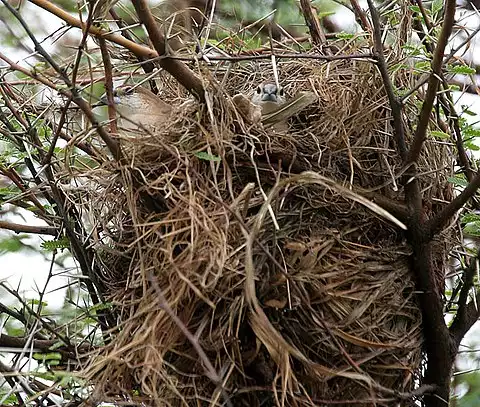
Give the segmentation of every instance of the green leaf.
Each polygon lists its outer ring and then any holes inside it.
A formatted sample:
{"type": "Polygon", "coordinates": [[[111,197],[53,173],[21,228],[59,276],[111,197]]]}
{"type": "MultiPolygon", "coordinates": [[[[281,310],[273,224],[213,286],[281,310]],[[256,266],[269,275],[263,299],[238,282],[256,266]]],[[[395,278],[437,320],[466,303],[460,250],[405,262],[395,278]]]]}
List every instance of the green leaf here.
{"type": "Polygon", "coordinates": [[[62,237],[62,238],[54,240],[46,241],[42,242],[41,247],[43,249],[46,251],[52,251],[60,249],[65,249],[70,247],[70,243],[68,238],[66,237],[62,237]]]}
{"type": "Polygon", "coordinates": [[[33,354],[33,358],[37,360],[46,361],[57,360],[57,361],[62,359],[62,357],[61,353],[57,352],[52,352],[48,353],[35,353],[33,354]]]}
{"type": "Polygon", "coordinates": [[[18,401],[15,395],[16,394],[10,394],[7,398],[3,398],[7,395],[7,392],[3,391],[0,391],[0,397],[3,401],[3,405],[16,405],[17,401],[18,401]]]}
{"type": "Polygon", "coordinates": [[[99,303],[90,307],[89,310],[89,312],[97,312],[106,309],[111,309],[113,303],[107,302],[104,303],[99,303]]]}
{"type": "Polygon", "coordinates": [[[42,307],[44,307],[48,306],[48,303],[46,302],[41,301],[37,299],[29,299],[28,301],[32,306],[35,305],[42,305],[42,307]]]}
{"type": "Polygon", "coordinates": [[[453,65],[448,65],[447,70],[450,73],[455,74],[468,75],[472,75],[476,73],[476,69],[463,65],[457,65],[451,66],[453,65]]]}
{"type": "Polygon", "coordinates": [[[469,109],[467,105],[462,105],[462,109],[463,113],[464,113],[470,116],[476,116],[477,114],[469,109]]]}
{"type": "Polygon", "coordinates": [[[462,216],[461,221],[462,224],[465,224],[473,222],[480,222],[480,214],[470,213],[469,213],[462,216]]]}
{"type": "Polygon", "coordinates": [[[468,183],[464,178],[456,177],[450,177],[446,180],[451,183],[457,186],[465,187],[469,184],[468,183]]]}
{"type": "Polygon", "coordinates": [[[472,151],[479,151],[480,149],[480,147],[477,145],[471,140],[467,140],[463,142],[464,146],[468,149],[472,151]]]}
{"type": "Polygon", "coordinates": [[[431,65],[430,61],[420,61],[416,63],[415,64],[415,68],[418,70],[427,71],[429,70],[431,65]]]}
{"type": "Polygon", "coordinates": [[[325,12],[320,12],[317,14],[319,18],[320,19],[333,15],[337,14],[336,13],[336,11],[327,11],[325,12]]]}
{"type": "Polygon", "coordinates": [[[198,158],[202,160],[218,162],[221,161],[221,158],[217,156],[209,154],[205,152],[197,152],[193,154],[198,158]]]}
{"type": "Polygon", "coordinates": [[[421,50],[420,48],[413,45],[407,44],[402,47],[406,52],[409,56],[418,56],[422,54],[421,50]]]}
{"type": "Polygon", "coordinates": [[[463,229],[464,234],[470,236],[480,236],[480,221],[476,221],[478,222],[472,222],[467,224],[463,229]]]}
{"type": "Polygon", "coordinates": [[[450,137],[451,136],[447,133],[440,131],[431,131],[431,135],[436,138],[439,139],[449,139],[450,137]]]}
{"type": "Polygon", "coordinates": [[[348,40],[354,38],[355,34],[351,33],[344,32],[340,32],[336,34],[336,38],[342,40],[348,40]]]}
{"type": "Polygon", "coordinates": [[[470,125],[466,125],[462,127],[462,132],[464,140],[467,141],[471,139],[476,137],[480,137],[480,129],[474,128],[474,127],[470,125]]]}
{"type": "Polygon", "coordinates": [[[7,253],[11,253],[18,252],[26,247],[26,245],[21,241],[29,237],[28,235],[22,234],[23,235],[10,236],[0,240],[0,254],[7,253]]]}
{"type": "Polygon", "coordinates": [[[435,14],[439,12],[443,9],[443,0],[433,0],[432,5],[432,14],[435,14]]]}

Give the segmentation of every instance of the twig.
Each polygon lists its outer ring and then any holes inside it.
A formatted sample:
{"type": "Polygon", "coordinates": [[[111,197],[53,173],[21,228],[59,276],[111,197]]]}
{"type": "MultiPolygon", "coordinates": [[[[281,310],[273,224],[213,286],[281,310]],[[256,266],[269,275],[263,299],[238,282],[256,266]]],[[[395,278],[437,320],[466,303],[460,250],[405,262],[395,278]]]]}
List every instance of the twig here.
{"type": "Polygon", "coordinates": [[[480,302],[480,292],[478,289],[475,294],[475,299],[471,301],[463,307],[462,312],[460,317],[454,319],[449,331],[453,338],[453,339],[457,349],[465,335],[472,327],[476,323],[480,317],[480,311],[478,307],[478,303],[480,302]]]}
{"type": "Polygon", "coordinates": [[[34,79],[50,88],[55,90],[59,93],[68,98],[72,98],[74,102],[78,105],[87,118],[91,123],[107,146],[115,159],[120,160],[121,156],[121,152],[119,144],[114,140],[110,136],[100,124],[95,117],[90,107],[86,101],[78,95],[75,97],[72,92],[59,87],[48,79],[40,75],[36,72],[24,68],[8,58],[5,54],[0,53],[0,59],[6,62],[12,69],[20,72],[34,79]]]}
{"type": "MultiPolygon", "coordinates": [[[[439,100],[446,116],[453,125],[454,136],[453,136],[457,149],[459,162],[469,182],[473,180],[474,174],[470,162],[465,150],[459,123],[459,119],[455,109],[451,92],[447,92],[439,95],[439,100]]],[[[414,19],[414,27],[416,27],[418,34],[428,52],[433,54],[433,45],[427,36],[423,32],[423,26],[419,19],[414,19]]],[[[475,37],[480,31],[480,26],[466,37],[467,38],[451,51],[449,55],[443,59],[443,64],[446,65],[462,47],[475,37]]],[[[421,0],[415,0],[424,20],[425,25],[429,31],[433,31],[433,27],[421,0]]],[[[464,87],[465,91],[477,94],[477,89],[465,89],[464,84],[461,84],[453,78],[447,82],[443,74],[440,74],[444,90],[449,89],[449,84],[453,83],[464,87]]],[[[406,100],[409,96],[415,92],[428,81],[429,76],[425,75],[424,79],[421,79],[407,94],[403,96],[402,101],[406,100]]]]}
{"type": "MultiPolygon", "coordinates": [[[[58,339],[32,339],[28,337],[17,337],[4,334],[0,334],[0,347],[13,348],[23,348],[28,345],[30,345],[38,351],[46,352],[52,352],[54,348],[57,351],[67,352],[71,358],[76,354],[70,349],[64,347],[66,346],[57,347],[59,343],[58,339]]],[[[75,351],[81,350],[85,352],[89,352],[93,350],[93,346],[86,344],[79,347],[74,347],[75,351]]]]}
{"type": "Polygon", "coordinates": [[[9,288],[3,281],[0,285],[2,287],[19,301],[26,310],[38,321],[39,321],[42,326],[45,330],[49,332],[55,337],[62,341],[66,346],[72,346],[71,341],[70,343],[70,338],[58,332],[46,321],[31,307],[27,304],[25,300],[21,297],[19,293],[9,288]]]}
{"type": "Polygon", "coordinates": [[[442,72],[444,52],[453,28],[455,14],[456,4],[455,0],[446,0],[445,5],[444,19],[439,37],[438,42],[433,55],[432,65],[432,71],[429,77],[425,99],[422,105],[416,130],[414,135],[414,139],[407,156],[406,163],[416,162],[420,154],[423,144],[425,140],[431,112],[440,81],[440,76],[442,72]]]}
{"type": "Polygon", "coordinates": [[[112,73],[113,69],[107,48],[106,41],[103,37],[99,37],[98,39],[102,57],[104,67],[105,75],[105,87],[108,105],[108,112],[110,127],[110,131],[113,135],[118,133],[116,118],[116,112],[114,100],[113,89],[113,77],[112,73]]]}
{"type": "MultiPolygon", "coordinates": [[[[311,59],[328,61],[356,59],[361,60],[369,60],[372,62],[377,62],[377,59],[375,55],[368,53],[359,53],[340,55],[324,55],[316,53],[281,53],[279,54],[275,53],[275,58],[282,59],[282,58],[295,59],[311,59]]],[[[270,52],[260,55],[251,55],[250,53],[228,56],[208,56],[208,59],[214,61],[229,61],[236,62],[254,60],[262,60],[271,59],[272,56],[271,49],[270,52]]],[[[172,56],[171,59],[181,60],[182,61],[195,62],[196,60],[190,57],[172,56]]]]}
{"type": "Polygon", "coordinates": [[[392,113],[393,122],[396,142],[399,153],[402,159],[405,160],[407,156],[407,149],[405,139],[405,133],[402,116],[402,104],[396,96],[393,87],[388,71],[383,48],[379,14],[372,0],[367,0],[374,28],[373,33],[374,42],[378,65],[389,101],[392,113]]]}
{"type": "MultiPolygon", "coordinates": [[[[121,19],[112,7],[110,10],[110,15],[115,19],[116,23],[121,30],[121,35],[128,40],[133,41],[132,37],[129,31],[125,29],[126,25],[122,19],[121,19]]],[[[145,73],[150,73],[154,71],[155,66],[152,61],[148,61],[144,56],[137,56],[137,59],[140,63],[145,73]]],[[[149,80],[150,88],[154,94],[158,94],[158,88],[154,79],[149,80]]]]}
{"type": "Polygon", "coordinates": [[[39,209],[40,213],[44,214],[45,216],[46,212],[43,206],[38,199],[34,194],[24,183],[22,179],[19,175],[14,168],[9,168],[4,166],[0,164],[0,173],[7,177],[19,188],[22,193],[26,195],[29,200],[39,209]]]}
{"type": "MultiPolygon", "coordinates": [[[[59,138],[67,118],[67,114],[69,106],[72,101],[72,98],[68,98],[66,102],[62,109],[61,115],[57,126],[56,127],[54,135],[50,143],[50,147],[47,153],[42,160],[42,165],[46,165],[51,163],[51,159],[53,156],[58,138],[59,138]]],[[[53,120],[52,125],[54,126],[53,120]]]]}
{"type": "MultiPolygon", "coordinates": [[[[90,26],[88,30],[89,33],[96,36],[102,36],[106,39],[123,47],[129,50],[137,56],[142,56],[148,59],[152,59],[158,57],[158,54],[153,49],[136,43],[118,35],[109,33],[109,31],[96,26],[90,26]]],[[[44,9],[64,21],[71,26],[86,30],[86,24],[77,19],[64,10],[58,7],[49,1],[47,0],[28,0],[32,3],[44,9]]]]}
{"type": "Polygon", "coordinates": [[[159,57],[165,57],[160,60],[160,66],[168,72],[182,85],[192,94],[202,102],[205,100],[205,91],[201,79],[197,76],[184,64],[180,61],[171,58],[166,55],[165,39],[158,28],[158,27],[149,8],[146,0],[132,0],[132,4],[133,4],[140,20],[147,30],[149,37],[159,57]]]}
{"type": "MultiPolygon", "coordinates": [[[[454,319],[449,329],[458,347],[461,341],[472,325],[472,321],[478,319],[480,315],[480,311],[476,308],[473,314],[472,310],[468,310],[468,296],[470,291],[474,284],[474,278],[478,269],[480,260],[480,252],[472,259],[470,264],[464,273],[464,279],[462,287],[459,294],[458,303],[458,308],[454,319]],[[472,317],[476,315],[476,318],[472,317]]],[[[480,297],[480,292],[476,292],[477,297],[480,297]]]]}
{"type": "Polygon", "coordinates": [[[425,238],[432,239],[447,223],[455,214],[459,210],[468,202],[468,200],[474,196],[480,186],[480,173],[477,173],[471,182],[465,187],[461,193],[437,214],[426,223],[425,238]]]}
{"type": "MultiPolygon", "coordinates": [[[[105,130],[99,125],[87,103],[83,99],[74,85],[67,75],[64,69],[59,66],[40,44],[18,11],[9,4],[7,0],[0,0],[5,4],[10,11],[20,23],[35,46],[35,50],[41,54],[52,67],[60,76],[70,90],[71,91],[63,91],[65,96],[72,99],[81,109],[96,129],[100,136],[107,146],[115,159],[120,162],[122,156],[119,143],[111,138],[105,130]]],[[[10,62],[10,65],[13,69],[13,65],[10,62]]],[[[3,57],[3,59],[8,63],[3,57]]]]}
{"type": "Polygon", "coordinates": [[[361,8],[357,0],[350,0],[351,5],[357,21],[359,24],[365,31],[370,32],[372,31],[372,28],[364,12],[361,8]]]}
{"type": "MultiPolygon", "coordinates": [[[[310,0],[300,0],[300,5],[304,18],[309,30],[312,40],[313,46],[321,47],[327,43],[326,38],[318,17],[311,4],[310,0]]],[[[327,53],[332,53],[328,48],[327,53]]]]}
{"type": "Polygon", "coordinates": [[[59,228],[48,226],[38,226],[24,225],[16,223],[8,222],[0,220],[0,229],[10,230],[16,233],[26,233],[43,234],[55,236],[58,236],[59,232],[59,228]]]}

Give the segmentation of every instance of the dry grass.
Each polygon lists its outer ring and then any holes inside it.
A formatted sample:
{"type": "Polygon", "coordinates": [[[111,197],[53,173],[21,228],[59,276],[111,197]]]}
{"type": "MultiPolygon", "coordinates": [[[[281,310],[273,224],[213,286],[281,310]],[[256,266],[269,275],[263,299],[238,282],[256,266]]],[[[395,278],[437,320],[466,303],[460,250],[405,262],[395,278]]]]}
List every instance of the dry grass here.
{"type": "MultiPolygon", "coordinates": [[[[289,135],[244,124],[225,95],[251,91],[260,80],[272,78],[269,64],[242,63],[231,68],[203,69],[210,105],[197,111],[195,102],[180,105],[184,94],[168,77],[163,79],[162,97],[173,102],[177,110],[171,121],[153,134],[125,135],[121,142],[129,164],[119,169],[115,163],[71,174],[89,179],[89,191],[70,198],[95,220],[96,252],[103,269],[105,292],[119,310],[119,330],[112,342],[93,358],[88,373],[101,400],[138,390],[137,403],[165,406],[222,405],[226,395],[234,406],[317,406],[334,400],[339,405],[365,405],[390,406],[394,400],[386,388],[405,393],[413,390],[421,365],[421,314],[416,304],[408,248],[402,229],[376,207],[362,204],[361,191],[370,190],[398,202],[404,201],[396,186],[401,168],[392,133],[387,97],[375,66],[369,61],[337,61],[326,64],[310,60],[292,60],[279,63],[280,81],[291,96],[301,89],[315,92],[320,99],[291,120],[289,135]],[[205,363],[166,310],[172,310],[194,336],[223,381],[221,387],[205,374],[205,363]],[[159,205],[156,212],[149,209],[144,197],[147,193],[159,205]],[[208,159],[198,158],[201,151],[208,159]]],[[[440,206],[448,188],[447,177],[452,169],[449,146],[429,138],[419,164],[425,200],[440,206]]],[[[410,80],[406,72],[396,75],[397,87],[410,80]]],[[[441,240],[441,259],[450,246],[441,240]]],[[[417,113],[414,100],[405,111],[417,113]]]]}

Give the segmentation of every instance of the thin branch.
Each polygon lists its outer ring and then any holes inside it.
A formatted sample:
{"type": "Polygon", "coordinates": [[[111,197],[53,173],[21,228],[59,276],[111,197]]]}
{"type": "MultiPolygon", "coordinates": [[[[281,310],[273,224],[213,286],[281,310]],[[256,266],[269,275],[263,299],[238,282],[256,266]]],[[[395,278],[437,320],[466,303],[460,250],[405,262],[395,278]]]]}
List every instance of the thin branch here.
{"type": "Polygon", "coordinates": [[[376,8],[374,5],[372,0],[367,0],[369,7],[374,28],[373,33],[376,56],[378,61],[378,65],[389,101],[392,114],[395,138],[400,156],[404,161],[407,156],[407,149],[405,139],[405,133],[402,116],[402,104],[396,96],[394,90],[388,71],[387,65],[384,53],[382,39],[380,23],[380,17],[376,8]]]}
{"type": "Polygon", "coordinates": [[[456,198],[452,201],[437,214],[426,223],[425,236],[426,239],[432,239],[435,235],[441,231],[448,222],[455,214],[459,210],[474,196],[480,186],[480,173],[477,173],[473,179],[456,198]]]}
{"type": "Polygon", "coordinates": [[[160,31],[156,22],[150,10],[146,0],[131,0],[134,6],[140,21],[145,27],[148,33],[150,39],[154,47],[157,52],[158,56],[163,57],[160,61],[160,66],[168,72],[182,85],[192,94],[202,102],[205,100],[205,91],[201,79],[182,62],[171,58],[166,53],[165,39],[160,31]]]}
{"type": "MultiPolygon", "coordinates": [[[[158,57],[158,54],[152,49],[129,40],[119,35],[113,34],[106,30],[93,25],[88,28],[89,33],[96,36],[101,36],[108,40],[129,50],[138,57],[138,56],[142,56],[148,59],[152,59],[158,57]]],[[[71,26],[84,30],[87,28],[86,24],[77,19],[64,10],[47,0],[28,0],[32,3],[56,16],[71,26]]]]}
{"type": "Polygon", "coordinates": [[[367,32],[372,32],[372,28],[365,14],[365,13],[360,6],[357,0],[350,0],[350,3],[352,7],[355,17],[359,25],[367,32]]]}
{"type": "Polygon", "coordinates": [[[113,89],[113,77],[112,73],[113,69],[107,48],[106,40],[102,37],[99,37],[98,39],[102,57],[104,67],[105,75],[105,87],[108,105],[108,112],[110,127],[110,132],[114,134],[118,133],[116,118],[116,112],[114,100],[113,89]]]}
{"type": "Polygon", "coordinates": [[[28,186],[24,185],[24,182],[15,169],[13,168],[4,167],[1,163],[0,166],[0,173],[9,178],[20,190],[35,206],[44,216],[46,212],[43,206],[28,186]]]}
{"type": "Polygon", "coordinates": [[[409,163],[416,162],[419,156],[424,142],[426,138],[427,130],[433,105],[439,84],[442,71],[445,48],[452,32],[454,21],[456,5],[456,0],[446,0],[445,5],[444,19],[438,42],[433,55],[432,65],[432,71],[428,81],[428,85],[424,101],[422,105],[416,130],[414,135],[414,139],[406,160],[409,163]]]}
{"type": "Polygon", "coordinates": [[[72,98],[73,100],[80,108],[92,125],[97,131],[101,138],[109,149],[113,156],[118,160],[121,158],[121,153],[119,144],[114,140],[110,136],[100,124],[95,117],[88,103],[78,95],[76,96],[71,92],[65,89],[59,87],[48,79],[42,76],[35,71],[31,71],[19,65],[10,59],[5,54],[0,53],[0,59],[4,61],[9,65],[11,69],[21,72],[26,75],[48,87],[55,90],[59,93],[68,98],[72,98]]]}
{"type": "MultiPolygon", "coordinates": [[[[280,59],[284,58],[293,59],[309,59],[329,61],[342,60],[369,60],[376,63],[377,59],[375,55],[368,53],[359,53],[335,55],[324,55],[316,53],[275,53],[275,58],[280,59]]],[[[208,59],[212,61],[224,61],[239,62],[243,61],[266,60],[272,58],[271,48],[269,54],[253,55],[249,52],[243,53],[245,54],[216,56],[208,56],[208,59]]],[[[178,56],[172,56],[171,59],[192,62],[196,61],[194,58],[178,56]]]]}
{"type": "MultiPolygon", "coordinates": [[[[468,267],[465,271],[463,284],[459,294],[458,303],[458,308],[454,319],[449,329],[450,332],[458,347],[464,336],[475,322],[480,316],[480,311],[475,307],[476,312],[472,313],[472,310],[468,310],[469,304],[467,304],[469,293],[474,285],[474,278],[478,270],[480,258],[480,251],[476,257],[472,259],[468,267]]],[[[480,297],[480,292],[477,291],[475,296],[480,297]]]]}
{"type": "MultiPolygon", "coordinates": [[[[68,109],[72,100],[70,97],[66,102],[62,109],[61,115],[57,126],[56,127],[53,137],[50,143],[50,147],[47,153],[43,158],[41,163],[44,165],[50,164],[54,153],[58,138],[59,138],[62,131],[63,127],[66,122],[68,109]]],[[[55,126],[54,123],[51,124],[55,126]]]]}
{"type": "Polygon", "coordinates": [[[22,305],[28,312],[31,315],[37,319],[45,330],[49,332],[63,342],[67,346],[72,346],[69,338],[60,333],[55,331],[52,326],[39,315],[33,308],[29,306],[19,293],[9,288],[5,283],[1,282],[0,285],[2,287],[19,301],[22,305]]]}
{"type": "Polygon", "coordinates": [[[480,311],[478,307],[480,300],[480,290],[477,290],[475,294],[475,299],[473,299],[466,305],[462,311],[461,317],[456,317],[450,328],[450,332],[457,347],[457,349],[465,335],[480,318],[480,311]]]}
{"type": "Polygon", "coordinates": [[[117,140],[112,139],[104,129],[102,126],[99,126],[89,106],[81,96],[74,84],[70,79],[63,68],[61,68],[45,50],[38,41],[33,33],[18,11],[9,4],[7,0],[1,0],[6,6],[19,22],[35,46],[35,50],[40,53],[58,74],[62,79],[70,90],[69,92],[66,92],[66,96],[74,101],[82,110],[92,124],[97,123],[96,130],[109,149],[116,161],[120,161],[122,157],[120,146],[117,140]]]}
{"type": "MultiPolygon", "coordinates": [[[[127,29],[125,29],[126,25],[122,19],[121,19],[113,8],[109,10],[110,14],[116,22],[116,23],[121,30],[121,35],[128,40],[133,41],[132,37],[127,29]]],[[[154,71],[155,67],[154,63],[152,61],[148,61],[144,56],[137,56],[137,59],[145,73],[150,73],[154,71]]],[[[158,88],[155,80],[151,79],[150,78],[149,83],[151,89],[154,94],[158,94],[158,88]]]]}
{"type": "MultiPolygon", "coordinates": [[[[317,14],[314,10],[311,4],[310,0],[300,0],[300,5],[303,15],[311,36],[312,42],[314,46],[321,47],[327,43],[326,39],[325,34],[321,25],[317,14]]],[[[328,48],[327,53],[331,53],[328,48]]]]}
{"type": "Polygon", "coordinates": [[[0,220],[0,229],[4,229],[12,231],[16,233],[26,233],[43,234],[47,235],[58,236],[59,232],[59,228],[48,226],[38,226],[24,225],[16,223],[8,222],[0,220]]]}
{"type": "MultiPolygon", "coordinates": [[[[0,334],[0,347],[11,348],[23,348],[27,346],[31,346],[37,350],[34,351],[52,352],[54,349],[60,351],[69,353],[69,357],[71,357],[75,354],[72,349],[67,348],[63,346],[58,347],[59,343],[59,339],[32,339],[29,337],[17,337],[4,334],[0,334]]],[[[93,350],[92,346],[88,344],[84,344],[79,347],[72,348],[76,351],[89,352],[93,350]]]]}

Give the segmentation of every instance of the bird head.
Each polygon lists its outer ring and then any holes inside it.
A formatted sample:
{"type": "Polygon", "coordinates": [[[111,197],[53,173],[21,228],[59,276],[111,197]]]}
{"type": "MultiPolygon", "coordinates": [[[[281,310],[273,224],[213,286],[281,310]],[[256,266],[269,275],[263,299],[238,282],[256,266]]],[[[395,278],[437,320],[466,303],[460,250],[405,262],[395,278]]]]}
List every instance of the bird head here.
{"type": "Polygon", "coordinates": [[[252,102],[256,104],[261,104],[270,102],[275,103],[280,105],[285,102],[285,96],[283,88],[273,83],[268,82],[264,82],[258,86],[252,98],[252,102]]]}
{"type": "MultiPolygon", "coordinates": [[[[130,106],[134,108],[139,104],[142,97],[137,89],[132,86],[128,85],[123,85],[113,89],[113,103],[118,107],[117,105],[121,105],[130,106]]],[[[105,92],[101,97],[98,105],[108,105],[108,100],[105,92]]]]}

